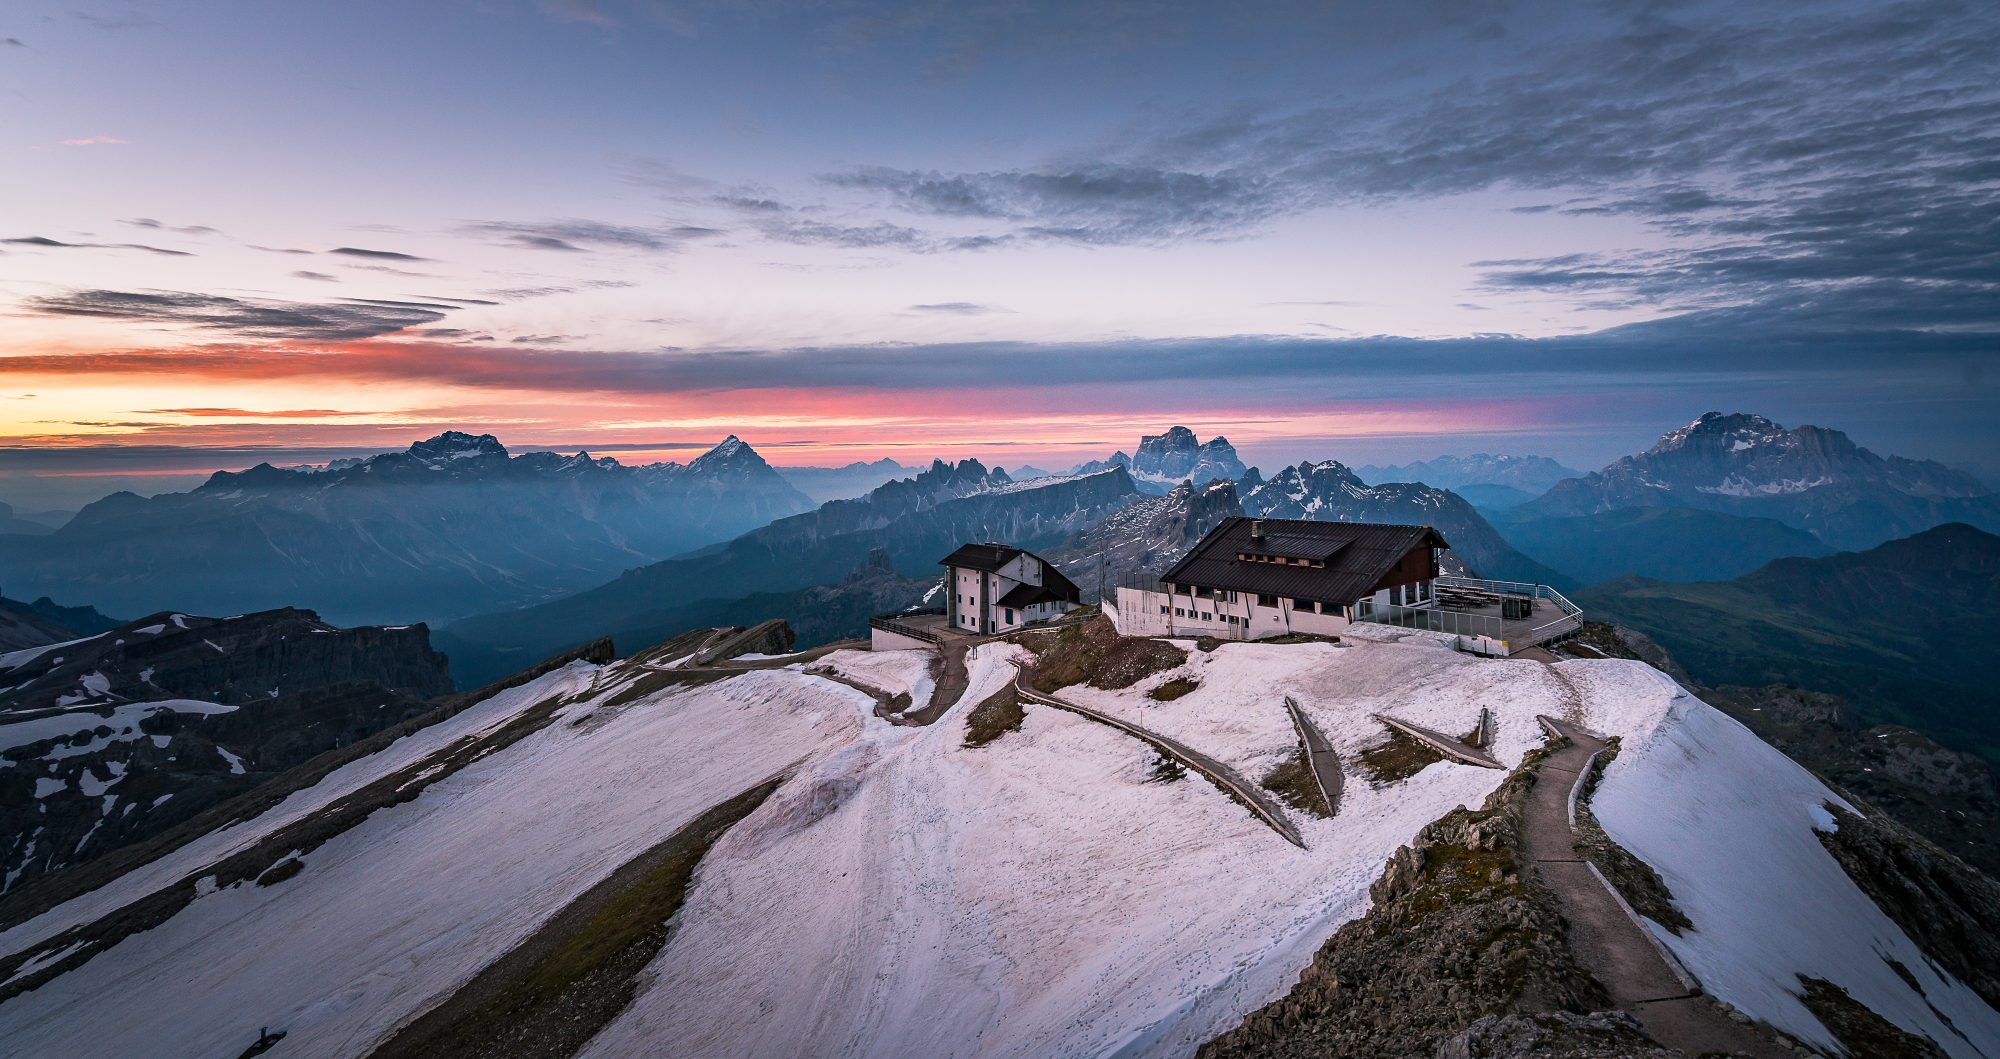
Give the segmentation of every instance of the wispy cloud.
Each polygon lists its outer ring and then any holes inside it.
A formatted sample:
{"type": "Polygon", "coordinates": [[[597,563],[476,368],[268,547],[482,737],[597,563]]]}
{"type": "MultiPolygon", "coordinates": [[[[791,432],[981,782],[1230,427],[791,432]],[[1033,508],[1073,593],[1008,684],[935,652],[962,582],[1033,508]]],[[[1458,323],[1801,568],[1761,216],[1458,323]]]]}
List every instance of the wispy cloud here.
{"type": "Polygon", "coordinates": [[[980,303],[957,301],[939,303],[917,304],[909,306],[909,310],[914,313],[964,316],[1011,312],[1011,310],[980,303]]]}
{"type": "Polygon", "coordinates": [[[329,274],[307,270],[299,270],[291,273],[292,277],[303,279],[326,282],[339,282],[339,277],[329,274]]]}
{"type": "Polygon", "coordinates": [[[212,295],[165,291],[79,290],[60,295],[32,297],[22,305],[27,311],[44,315],[100,318],[189,327],[257,339],[305,339],[331,341],[366,339],[438,321],[455,305],[364,300],[314,303],[250,300],[212,295]]]}
{"type": "Polygon", "coordinates": [[[0,239],[0,243],[58,249],[112,249],[135,250],[166,256],[194,256],[189,252],[133,243],[69,243],[42,236],[26,236],[0,239]]]}
{"type": "Polygon", "coordinates": [[[96,135],[86,137],[67,139],[59,141],[62,146],[77,147],[112,145],[123,145],[129,142],[123,139],[104,135],[96,135]]]}
{"type": "Polygon", "coordinates": [[[143,217],[121,220],[120,223],[140,228],[170,232],[177,234],[197,236],[222,234],[218,229],[207,225],[172,226],[156,219],[143,217]]]}
{"type": "Polygon", "coordinates": [[[131,414],[146,415],[167,415],[197,418],[254,419],[314,419],[376,416],[375,412],[324,409],[260,410],[223,407],[198,407],[136,410],[131,414]]]}
{"type": "Polygon", "coordinates": [[[482,237],[498,237],[506,244],[526,249],[580,252],[590,249],[616,249],[667,252],[680,250],[689,243],[723,234],[719,229],[690,225],[637,226],[578,219],[534,222],[477,221],[466,224],[459,230],[464,234],[482,237]]]}
{"type": "Polygon", "coordinates": [[[400,252],[352,247],[337,247],[325,252],[332,254],[363,258],[415,262],[426,261],[426,258],[400,252]]]}

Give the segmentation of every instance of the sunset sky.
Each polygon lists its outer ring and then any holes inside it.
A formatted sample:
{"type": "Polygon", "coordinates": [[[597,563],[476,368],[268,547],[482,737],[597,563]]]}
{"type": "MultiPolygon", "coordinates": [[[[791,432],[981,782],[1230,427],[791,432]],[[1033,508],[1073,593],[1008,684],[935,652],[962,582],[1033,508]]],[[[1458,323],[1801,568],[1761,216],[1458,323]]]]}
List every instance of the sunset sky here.
{"type": "Polygon", "coordinates": [[[1482,450],[1543,453],[1593,468],[1712,408],[1841,427],[1872,448],[2000,473],[2000,5],[1970,3],[1072,3],[796,4],[778,0],[352,0],[348,3],[9,1],[0,24],[0,473],[115,478],[396,448],[446,427],[496,433],[509,445],[681,459],[735,432],[780,465],[946,456],[1067,467],[1176,422],[1229,437],[1265,468],[1310,455],[1363,464],[1482,450]]]}

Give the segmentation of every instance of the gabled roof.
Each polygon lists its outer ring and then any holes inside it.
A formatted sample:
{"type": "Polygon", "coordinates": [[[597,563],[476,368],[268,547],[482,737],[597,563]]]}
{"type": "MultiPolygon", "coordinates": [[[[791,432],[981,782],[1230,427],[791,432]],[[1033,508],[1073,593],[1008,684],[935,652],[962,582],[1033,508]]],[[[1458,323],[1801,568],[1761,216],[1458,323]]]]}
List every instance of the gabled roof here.
{"type": "Polygon", "coordinates": [[[1039,602],[1056,601],[1081,603],[1080,589],[1045,559],[1014,546],[990,543],[963,545],[941,561],[939,565],[994,573],[1020,556],[1028,555],[1040,564],[1043,586],[1019,585],[1002,596],[997,605],[1019,609],[1039,602]],[[1035,597],[1027,598],[1023,591],[1035,597]]]}
{"type": "Polygon", "coordinates": [[[1024,554],[1025,550],[1007,545],[988,543],[962,545],[948,556],[939,561],[941,565],[990,572],[996,572],[1015,558],[1024,554]]]}
{"type": "Polygon", "coordinates": [[[1207,535],[1160,578],[1178,584],[1346,604],[1367,595],[1415,547],[1450,548],[1445,539],[1429,526],[1334,522],[1282,519],[1254,519],[1232,516],[1207,535]],[[1324,565],[1305,566],[1239,559],[1243,554],[1310,560],[1324,565]],[[1261,523],[1261,540],[1252,540],[1252,522],[1261,523]]]}
{"type": "Polygon", "coordinates": [[[1076,602],[1074,591],[1068,597],[1059,592],[1056,586],[1020,584],[998,598],[997,605],[1004,608],[1023,609],[1041,603],[1061,601],[1076,602]]]}

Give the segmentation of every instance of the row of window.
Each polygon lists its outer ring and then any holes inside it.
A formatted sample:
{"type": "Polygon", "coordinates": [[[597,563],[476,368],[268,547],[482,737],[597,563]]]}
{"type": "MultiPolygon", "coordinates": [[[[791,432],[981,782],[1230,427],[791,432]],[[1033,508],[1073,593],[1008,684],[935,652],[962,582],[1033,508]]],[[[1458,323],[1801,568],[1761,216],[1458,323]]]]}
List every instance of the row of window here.
{"type": "MultiPolygon", "coordinates": [[[[1173,608],[1163,605],[1160,609],[1163,616],[1171,612],[1174,616],[1206,621],[1216,621],[1216,614],[1208,612],[1200,612],[1185,608],[1173,608]]],[[[1224,622],[1232,625],[1241,624],[1247,624],[1247,620],[1231,614],[1225,614],[1220,618],[1224,622]]]]}
{"type": "Polygon", "coordinates": [[[1238,559],[1242,561],[1300,566],[1323,569],[1327,565],[1324,560],[1259,554],[1246,552],[1239,552],[1238,559]]]}

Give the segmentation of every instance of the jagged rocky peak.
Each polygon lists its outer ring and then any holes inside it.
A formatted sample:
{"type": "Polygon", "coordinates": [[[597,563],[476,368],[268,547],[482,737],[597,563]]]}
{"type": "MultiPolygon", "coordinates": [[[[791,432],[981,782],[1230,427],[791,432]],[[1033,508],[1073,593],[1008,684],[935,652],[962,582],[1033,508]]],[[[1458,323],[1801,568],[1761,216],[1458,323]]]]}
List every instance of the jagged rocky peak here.
{"type": "Polygon", "coordinates": [[[720,443],[687,464],[687,473],[696,476],[742,477],[754,475],[760,477],[767,475],[775,477],[777,473],[752,446],[731,434],[720,443]]]}
{"type": "Polygon", "coordinates": [[[430,438],[413,443],[408,450],[411,456],[427,461],[455,460],[489,456],[507,457],[508,451],[493,434],[474,435],[454,430],[448,430],[430,438]]]}
{"type": "MultiPolygon", "coordinates": [[[[1684,450],[1702,450],[1741,451],[1760,445],[1783,445],[1797,442],[1794,433],[1762,415],[1743,413],[1726,414],[1711,411],[1702,415],[1685,426],[1666,433],[1648,452],[1663,453],[1684,450]]],[[[1806,426],[1799,431],[1821,432],[1838,438],[1851,449],[1852,445],[1841,432],[1806,426]]]]}
{"type": "Polygon", "coordinates": [[[1186,479],[1199,484],[1219,478],[1237,479],[1247,470],[1227,438],[1217,436],[1204,443],[1188,427],[1176,425],[1162,434],[1143,436],[1134,456],[1120,450],[1107,459],[1083,463],[1073,469],[1072,474],[1094,473],[1123,465],[1150,492],[1159,493],[1186,479]]]}

